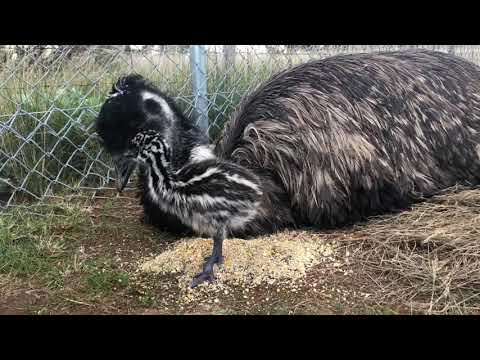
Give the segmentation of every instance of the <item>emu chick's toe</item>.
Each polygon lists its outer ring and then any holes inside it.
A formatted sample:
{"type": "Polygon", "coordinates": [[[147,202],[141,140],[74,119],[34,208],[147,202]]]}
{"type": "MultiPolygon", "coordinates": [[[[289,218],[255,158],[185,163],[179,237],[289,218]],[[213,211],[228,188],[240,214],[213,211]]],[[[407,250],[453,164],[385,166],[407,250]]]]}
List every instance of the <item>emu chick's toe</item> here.
{"type": "Polygon", "coordinates": [[[205,271],[198,274],[194,276],[192,281],[191,288],[193,288],[200,284],[204,282],[207,282],[212,283],[215,279],[214,275],[213,270],[212,270],[205,272],[205,271]]]}
{"type": "Polygon", "coordinates": [[[203,271],[200,273],[194,276],[191,287],[192,289],[201,283],[207,281],[211,284],[215,279],[213,269],[214,264],[220,265],[223,264],[223,256],[219,256],[217,252],[217,254],[205,258],[205,263],[203,266],[203,271]]]}

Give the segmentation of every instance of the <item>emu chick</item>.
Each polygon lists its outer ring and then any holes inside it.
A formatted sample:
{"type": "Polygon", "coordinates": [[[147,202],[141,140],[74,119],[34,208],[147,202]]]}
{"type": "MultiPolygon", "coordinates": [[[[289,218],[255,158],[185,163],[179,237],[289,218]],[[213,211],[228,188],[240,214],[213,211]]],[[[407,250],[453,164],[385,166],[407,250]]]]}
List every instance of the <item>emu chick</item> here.
{"type": "Polygon", "coordinates": [[[213,265],[222,263],[222,241],[234,231],[241,231],[247,223],[255,218],[262,194],[257,178],[246,169],[235,164],[218,159],[213,154],[205,158],[194,158],[179,169],[174,169],[171,164],[172,151],[159,132],[152,130],[138,132],[132,141],[133,148],[137,151],[136,162],[146,170],[148,188],[147,195],[162,211],[175,215],[186,225],[190,227],[197,233],[213,237],[214,243],[212,253],[203,266],[203,271],[193,278],[192,288],[202,282],[214,280],[213,265]]]}

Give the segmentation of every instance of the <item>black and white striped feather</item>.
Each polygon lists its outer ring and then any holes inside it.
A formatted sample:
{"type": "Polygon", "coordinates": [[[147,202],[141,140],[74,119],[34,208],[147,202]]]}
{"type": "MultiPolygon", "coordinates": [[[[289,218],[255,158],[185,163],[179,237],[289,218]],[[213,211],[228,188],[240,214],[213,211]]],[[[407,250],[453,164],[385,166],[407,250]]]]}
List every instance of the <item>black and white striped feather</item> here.
{"type": "Polygon", "coordinates": [[[174,215],[185,225],[193,229],[196,233],[213,236],[224,227],[226,235],[243,231],[246,225],[256,217],[262,193],[257,177],[246,169],[233,163],[218,159],[213,153],[205,154],[201,157],[194,157],[178,169],[172,165],[172,150],[159,132],[152,130],[139,132],[132,141],[133,146],[137,149],[138,153],[136,160],[144,169],[146,181],[146,195],[151,203],[157,205],[160,210],[174,215]]]}

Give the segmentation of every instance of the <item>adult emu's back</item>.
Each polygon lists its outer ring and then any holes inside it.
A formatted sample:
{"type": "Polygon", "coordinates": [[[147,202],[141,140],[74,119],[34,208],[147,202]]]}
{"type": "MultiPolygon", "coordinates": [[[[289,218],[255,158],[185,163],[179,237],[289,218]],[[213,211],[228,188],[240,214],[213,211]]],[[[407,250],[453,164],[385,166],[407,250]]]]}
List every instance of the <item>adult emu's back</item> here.
{"type": "MultiPolygon", "coordinates": [[[[388,53],[343,55],[306,63],[277,74],[251,94],[238,108],[215,145],[214,152],[218,157],[228,159],[249,169],[259,177],[263,188],[260,210],[245,230],[245,234],[260,234],[288,226],[307,225],[322,227],[338,226],[364,219],[369,216],[404,208],[414,201],[433,195],[440,190],[456,184],[476,185],[480,179],[480,68],[465,60],[443,53],[428,51],[405,51],[388,53]]],[[[116,119],[110,118],[108,107],[103,107],[98,120],[100,136],[108,143],[108,136],[131,138],[141,128],[152,126],[151,116],[144,124],[137,119],[128,125],[126,132],[116,130],[120,121],[129,122],[127,118],[120,120],[118,111],[116,119]]],[[[176,220],[153,212],[147,202],[144,209],[152,223],[175,230],[179,229],[176,220]]],[[[189,127],[177,127],[179,139],[183,131],[200,144],[205,144],[205,140],[189,127]]],[[[171,148],[184,152],[187,159],[193,146],[190,140],[173,144],[171,148]]]]}
{"type": "Polygon", "coordinates": [[[216,153],[252,168],[267,169],[285,191],[289,202],[283,206],[290,208],[297,223],[325,226],[334,226],[357,221],[373,215],[403,208],[415,200],[433,195],[440,190],[458,183],[467,185],[478,184],[480,179],[480,68],[460,58],[443,53],[428,51],[406,51],[387,53],[337,56],[304,64],[278,74],[248,97],[227,125],[223,134],[216,145],[216,153]]]}

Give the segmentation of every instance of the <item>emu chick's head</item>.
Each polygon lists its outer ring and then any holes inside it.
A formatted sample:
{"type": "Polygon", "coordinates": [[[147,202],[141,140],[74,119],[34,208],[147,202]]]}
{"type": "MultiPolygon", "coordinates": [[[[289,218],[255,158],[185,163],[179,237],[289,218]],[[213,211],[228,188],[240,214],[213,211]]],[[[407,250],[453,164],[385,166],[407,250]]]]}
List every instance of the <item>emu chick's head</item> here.
{"type": "Polygon", "coordinates": [[[117,173],[117,186],[120,192],[125,186],[124,180],[130,177],[136,165],[136,150],[132,140],[140,131],[153,130],[168,140],[177,120],[181,115],[170,98],[161,93],[158,89],[140,75],[131,74],[120,78],[113,86],[105,102],[102,106],[96,121],[96,129],[105,149],[112,157],[117,173]]]}

